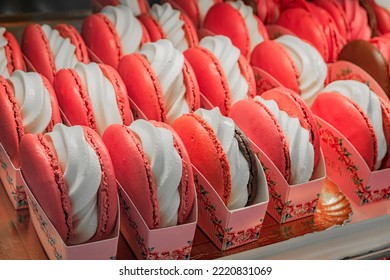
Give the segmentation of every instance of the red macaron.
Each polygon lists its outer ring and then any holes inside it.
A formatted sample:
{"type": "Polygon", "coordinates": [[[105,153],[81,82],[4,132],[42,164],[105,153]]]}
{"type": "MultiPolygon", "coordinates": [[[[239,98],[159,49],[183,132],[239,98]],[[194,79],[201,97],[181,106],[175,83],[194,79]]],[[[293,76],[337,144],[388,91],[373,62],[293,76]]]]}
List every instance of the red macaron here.
{"type": "Polygon", "coordinates": [[[125,5],[129,7],[133,12],[136,16],[141,14],[143,13],[147,13],[149,9],[149,5],[147,0],[93,0],[94,11],[97,12],[101,11],[101,9],[105,6],[112,6],[125,5]]]}
{"type": "Polygon", "coordinates": [[[102,62],[116,68],[122,56],[130,53],[137,52],[144,43],[150,41],[149,34],[143,25],[133,14],[133,13],[129,7],[122,5],[117,6],[106,6],[98,13],[90,15],[84,19],[81,29],[81,34],[87,46],[98,58],[102,62]]]}
{"type": "Polygon", "coordinates": [[[129,125],[133,119],[125,85],[122,79],[116,70],[110,65],[92,63],[86,64],[79,63],[72,69],[63,69],[58,72],[54,81],[54,86],[58,99],[59,105],[70,124],[75,125],[84,125],[90,127],[102,135],[105,129],[111,124],[116,123],[129,125]]]}
{"type": "Polygon", "coordinates": [[[234,46],[228,37],[220,35],[210,36],[202,38],[199,47],[189,48],[184,54],[194,70],[199,86],[201,92],[210,102],[214,106],[218,106],[223,115],[227,115],[232,105],[239,100],[250,98],[256,96],[256,84],[253,71],[249,63],[237,47],[234,46]]]}
{"type": "Polygon", "coordinates": [[[22,53],[18,42],[13,34],[2,27],[0,27],[0,60],[2,61],[0,71],[0,75],[7,78],[16,70],[25,70],[25,67],[22,53]]]}
{"type": "Polygon", "coordinates": [[[141,214],[150,229],[156,229],[185,223],[191,212],[195,199],[195,188],[193,178],[192,168],[188,154],[181,140],[171,127],[164,123],[154,121],[136,120],[130,126],[118,125],[111,125],[103,135],[103,140],[110,154],[114,166],[117,179],[126,193],[132,200],[141,214]]]}
{"type": "Polygon", "coordinates": [[[181,52],[174,48],[171,42],[163,39],[153,43],[147,43],[142,47],[140,52],[124,56],[121,60],[118,66],[118,71],[124,81],[129,96],[144,114],[148,119],[170,123],[176,118],[182,114],[192,112],[200,107],[200,96],[199,87],[193,69],[181,52]]]}
{"type": "Polygon", "coordinates": [[[56,126],[51,133],[41,134],[28,134],[23,137],[21,144],[21,170],[27,185],[65,243],[69,245],[101,240],[111,235],[116,224],[118,208],[117,186],[113,166],[108,152],[101,139],[96,132],[87,127],[77,126],[69,127],[61,124],[56,126]]]}
{"type": "Polygon", "coordinates": [[[78,62],[89,63],[89,58],[87,49],[83,40],[75,27],[69,24],[59,24],[52,28],[48,25],[30,24],[24,30],[22,37],[21,45],[23,53],[31,64],[34,70],[42,74],[52,83],[57,72],[59,70],[63,68],[71,68],[78,62]]]}
{"type": "Polygon", "coordinates": [[[45,77],[35,72],[24,72],[17,69],[8,80],[0,76],[0,81],[1,85],[0,90],[0,132],[0,141],[9,156],[15,167],[19,167],[20,146],[20,142],[23,136],[27,133],[43,133],[51,130],[55,124],[61,122],[61,117],[57,99],[53,87],[45,77]]]}

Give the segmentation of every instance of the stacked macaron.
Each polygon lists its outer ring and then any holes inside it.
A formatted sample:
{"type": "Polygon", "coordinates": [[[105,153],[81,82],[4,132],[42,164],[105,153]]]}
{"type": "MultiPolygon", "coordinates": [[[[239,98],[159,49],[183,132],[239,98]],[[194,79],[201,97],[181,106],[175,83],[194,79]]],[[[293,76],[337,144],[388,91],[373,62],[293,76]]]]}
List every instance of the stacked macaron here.
{"type": "Polygon", "coordinates": [[[321,92],[326,82],[327,74],[327,67],[325,62],[321,55],[312,45],[301,39],[295,36],[289,35],[284,35],[276,39],[265,41],[257,45],[253,51],[250,60],[250,64],[266,71],[278,80],[282,84],[286,87],[293,90],[301,95],[304,100],[309,104],[313,101],[317,93],[321,92]]]}
{"type": "Polygon", "coordinates": [[[243,55],[248,58],[256,45],[263,41],[268,39],[268,34],[264,25],[260,19],[253,13],[253,8],[241,1],[226,1],[228,2],[218,3],[211,7],[205,17],[203,27],[208,30],[209,30],[215,34],[228,36],[231,39],[233,44],[240,49],[243,55]]]}
{"type": "Polygon", "coordinates": [[[199,109],[193,113],[183,115],[173,122],[172,127],[178,134],[182,140],[188,152],[191,162],[202,174],[215,190],[229,210],[239,209],[246,206],[251,205],[256,193],[257,189],[258,176],[261,174],[256,163],[256,157],[246,136],[236,125],[234,121],[230,118],[223,116],[217,107],[211,110],[199,109]]]}
{"type": "Polygon", "coordinates": [[[84,42],[76,28],[69,24],[58,24],[53,28],[46,24],[41,25],[37,24],[29,24],[24,30],[21,44],[23,53],[31,64],[34,69],[31,69],[45,76],[52,84],[56,74],[60,69],[67,68],[73,68],[77,62],[89,63],[89,58],[88,53],[84,42]]]}
{"type": "Polygon", "coordinates": [[[309,181],[320,159],[320,146],[318,129],[312,113],[304,101],[294,92],[286,88],[274,88],[253,99],[239,101],[232,108],[229,115],[237,125],[253,142],[259,148],[267,155],[289,184],[293,185],[304,183],[309,181]]]}
{"type": "Polygon", "coordinates": [[[82,125],[90,127],[102,135],[105,129],[110,125],[115,123],[129,125],[133,119],[125,86],[123,81],[116,70],[108,65],[91,62],[87,64],[81,63],[77,63],[73,69],[63,69],[58,72],[54,81],[54,86],[60,107],[69,123],[73,125],[82,125]]]}
{"type": "Polygon", "coordinates": [[[342,80],[335,81],[327,85],[322,93],[318,95],[312,106],[313,113],[325,120],[343,134],[357,150],[364,159],[371,170],[376,170],[390,167],[390,104],[379,97],[365,84],[354,80],[342,80]]]}
{"type": "Polygon", "coordinates": [[[148,13],[145,13],[138,16],[139,20],[144,24],[150,35],[151,41],[156,41],[162,39],[169,39],[175,48],[182,52],[191,47],[198,45],[199,40],[194,26],[189,17],[180,9],[176,9],[169,3],[165,3],[163,4],[153,4],[148,13]]]}
{"type": "Polygon", "coordinates": [[[104,134],[103,138],[112,159],[117,179],[127,194],[131,198],[150,229],[154,229],[173,226],[185,223],[192,210],[195,198],[195,190],[191,165],[189,157],[183,144],[171,127],[164,123],[138,119],[129,126],[119,125],[111,125],[104,134]]]}
{"type": "Polygon", "coordinates": [[[210,102],[214,106],[218,106],[223,115],[227,115],[232,105],[239,100],[250,98],[256,96],[256,87],[254,74],[252,69],[248,62],[237,47],[234,46],[228,37],[221,35],[204,37],[200,42],[199,47],[190,48],[184,54],[193,68],[199,85],[200,91],[210,102]]]}
{"type": "Polygon", "coordinates": [[[107,150],[98,134],[88,127],[77,126],[69,127],[58,123],[51,132],[43,134],[26,134],[21,141],[21,171],[29,188],[65,243],[71,245],[100,240],[109,237],[116,224],[118,209],[117,188],[113,166],[107,150]]]}
{"type": "Polygon", "coordinates": [[[149,5],[147,0],[95,0],[94,3],[94,10],[98,12],[99,11],[105,6],[114,6],[123,5],[128,7],[132,10],[133,14],[137,16],[143,13],[147,13],[149,9],[149,5]]]}
{"type": "Polygon", "coordinates": [[[22,53],[18,42],[13,34],[5,29],[4,27],[0,27],[0,75],[7,78],[16,70],[25,70],[25,68],[22,53]]]}
{"type": "Polygon", "coordinates": [[[183,114],[195,111],[200,105],[200,98],[199,87],[195,75],[191,66],[180,51],[178,51],[168,39],[161,39],[156,42],[143,44],[140,52],[124,56],[119,63],[118,70],[124,81],[129,96],[135,103],[148,119],[170,123],[183,114]]]}
{"type": "Polygon", "coordinates": [[[19,167],[20,147],[20,141],[25,134],[34,134],[48,132],[52,130],[55,124],[61,122],[61,118],[57,100],[52,86],[45,77],[35,72],[26,72],[19,70],[15,70],[8,80],[0,75],[0,81],[1,85],[0,90],[0,141],[15,167],[19,167]]]}
{"type": "Polygon", "coordinates": [[[128,54],[138,51],[144,43],[150,41],[149,35],[142,23],[135,17],[132,11],[129,7],[122,5],[116,6],[105,6],[99,13],[90,15],[84,19],[81,30],[81,34],[86,44],[95,55],[104,63],[116,68],[122,56],[128,54]]]}

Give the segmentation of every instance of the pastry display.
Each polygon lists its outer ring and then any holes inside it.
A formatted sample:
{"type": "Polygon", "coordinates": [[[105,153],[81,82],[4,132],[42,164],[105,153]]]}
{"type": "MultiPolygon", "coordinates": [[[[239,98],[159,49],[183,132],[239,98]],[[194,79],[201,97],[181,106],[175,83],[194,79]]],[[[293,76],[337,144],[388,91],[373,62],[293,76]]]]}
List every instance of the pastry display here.
{"type": "Polygon", "coordinates": [[[333,126],[345,136],[359,152],[371,170],[377,170],[389,167],[389,152],[390,118],[389,120],[390,105],[375,94],[366,84],[353,80],[342,80],[332,82],[325,87],[323,93],[319,94],[312,106],[312,112],[333,126]]]}
{"type": "Polygon", "coordinates": [[[222,115],[218,107],[211,110],[201,108],[190,114],[185,114],[173,122],[172,127],[178,134],[182,140],[188,152],[191,162],[202,174],[209,182],[218,194],[229,210],[238,209],[250,205],[255,196],[259,172],[256,164],[255,155],[245,134],[237,127],[232,119],[222,115]]]}
{"type": "Polygon", "coordinates": [[[63,69],[58,72],[55,78],[54,85],[60,107],[70,124],[75,125],[82,125],[90,127],[102,135],[105,129],[110,125],[115,123],[129,125],[133,119],[125,86],[123,81],[116,70],[109,65],[99,64],[92,62],[88,64],[77,63],[73,69],[63,69]]]}
{"type": "Polygon", "coordinates": [[[194,26],[189,17],[185,13],[180,10],[173,8],[170,3],[165,3],[163,4],[153,4],[149,11],[149,13],[140,15],[138,18],[144,25],[148,31],[153,42],[162,39],[169,39],[175,48],[182,52],[191,47],[198,45],[199,40],[194,26]]]}
{"type": "Polygon", "coordinates": [[[56,96],[52,86],[44,76],[34,72],[26,72],[16,69],[8,80],[0,75],[0,81],[1,85],[0,90],[0,121],[0,141],[15,167],[19,167],[20,147],[20,142],[23,136],[28,133],[32,134],[48,132],[52,130],[55,124],[61,122],[61,117],[56,96]]]}
{"type": "Polygon", "coordinates": [[[278,80],[282,85],[299,93],[304,100],[310,105],[315,97],[323,88],[327,78],[327,67],[325,62],[318,51],[311,45],[305,41],[295,36],[289,35],[283,35],[274,40],[264,41],[256,46],[251,55],[250,61],[251,65],[255,66],[267,72],[278,80]]]}
{"type": "Polygon", "coordinates": [[[137,52],[144,43],[150,41],[150,37],[142,23],[134,16],[132,11],[129,7],[122,5],[116,6],[105,6],[99,13],[90,15],[84,19],[81,29],[81,34],[88,48],[104,63],[116,68],[122,56],[130,53],[137,52]]]}
{"type": "Polygon", "coordinates": [[[175,119],[183,114],[195,111],[200,105],[199,87],[193,70],[191,66],[180,51],[174,48],[173,44],[168,39],[161,39],[159,41],[143,45],[140,52],[124,56],[121,60],[118,67],[118,71],[125,83],[129,97],[131,98],[148,119],[170,123],[175,119]]]}
{"type": "Polygon", "coordinates": [[[129,126],[119,125],[111,125],[103,135],[103,140],[106,145],[112,159],[117,179],[123,189],[132,200],[150,229],[163,228],[185,223],[192,209],[195,198],[195,189],[190,159],[183,144],[171,127],[164,123],[138,119],[129,126]]]}
{"type": "Polygon", "coordinates": [[[32,65],[33,69],[47,78],[52,84],[56,74],[60,69],[67,68],[73,68],[77,62],[89,63],[89,58],[85,44],[75,27],[69,24],[58,24],[53,28],[46,24],[41,25],[37,24],[29,24],[24,30],[21,41],[21,46],[23,53],[32,65]]]}
{"type": "Polygon", "coordinates": [[[240,49],[244,57],[248,58],[250,54],[257,44],[265,40],[268,40],[268,34],[264,25],[258,17],[253,12],[252,8],[241,1],[226,1],[228,2],[218,3],[212,6],[205,17],[203,27],[218,35],[224,35],[230,38],[233,44],[240,49]]]}
{"type": "Polygon", "coordinates": [[[5,27],[0,27],[0,75],[7,78],[16,70],[20,70],[24,71],[25,67],[22,54],[21,49],[18,42],[15,37],[11,32],[7,31],[5,27]]]}
{"type": "Polygon", "coordinates": [[[21,169],[27,185],[65,243],[71,245],[100,240],[108,237],[112,232],[116,223],[118,210],[117,188],[113,166],[107,150],[98,134],[88,127],[78,126],[68,127],[62,124],[57,124],[51,132],[43,134],[28,134],[21,140],[21,169]]]}
{"type": "Polygon", "coordinates": [[[207,36],[201,39],[199,47],[188,49],[184,54],[194,70],[199,86],[201,93],[209,100],[212,105],[219,107],[222,114],[227,115],[232,105],[239,100],[250,98],[256,96],[256,87],[254,74],[250,65],[238,48],[234,46],[228,37],[220,35],[214,36],[207,36]]]}
{"type": "Polygon", "coordinates": [[[309,108],[301,98],[291,90],[284,88],[274,88],[253,99],[240,101],[233,106],[229,115],[236,123],[239,128],[268,156],[283,175],[288,183],[292,185],[306,182],[310,180],[320,157],[320,147],[318,129],[313,116],[309,108]]]}

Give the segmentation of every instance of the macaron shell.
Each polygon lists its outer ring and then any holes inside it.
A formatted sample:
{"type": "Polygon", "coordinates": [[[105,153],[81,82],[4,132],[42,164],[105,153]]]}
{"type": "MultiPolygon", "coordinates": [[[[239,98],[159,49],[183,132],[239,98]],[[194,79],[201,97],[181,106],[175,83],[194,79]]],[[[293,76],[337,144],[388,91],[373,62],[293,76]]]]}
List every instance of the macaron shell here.
{"type": "Polygon", "coordinates": [[[367,116],[357,104],[350,99],[336,92],[325,92],[318,95],[311,107],[313,113],[321,118],[330,124],[343,134],[359,152],[367,164],[370,170],[374,170],[376,163],[378,154],[377,147],[377,141],[373,127],[367,116]]]}
{"type": "Polygon", "coordinates": [[[74,69],[61,69],[57,74],[54,82],[54,86],[57,96],[60,107],[69,122],[73,125],[84,125],[90,127],[95,130],[97,129],[96,124],[95,118],[88,92],[77,73],[74,69]]]}
{"type": "Polygon", "coordinates": [[[22,116],[18,105],[17,105],[13,90],[4,77],[0,76],[0,120],[0,141],[15,167],[19,167],[19,144],[22,137],[25,133],[22,121],[22,116]]]}
{"type": "Polygon", "coordinates": [[[277,24],[286,27],[294,33],[299,37],[311,43],[320,53],[322,57],[326,60],[329,55],[329,51],[325,35],[320,24],[313,14],[312,14],[303,8],[291,8],[283,11],[278,19],[277,24]]]}
{"type": "Polygon", "coordinates": [[[310,135],[310,141],[313,146],[314,150],[314,169],[317,164],[320,158],[320,139],[317,124],[311,111],[303,99],[294,92],[286,88],[275,88],[261,94],[263,99],[270,100],[274,100],[278,105],[279,109],[287,113],[291,117],[299,118],[301,126],[309,131],[310,135]]]}
{"type": "Polygon", "coordinates": [[[256,82],[254,72],[248,60],[242,55],[241,54],[238,60],[238,64],[242,75],[245,79],[248,84],[248,94],[247,94],[249,98],[253,98],[256,94],[256,82]]]}
{"type": "Polygon", "coordinates": [[[142,55],[138,53],[133,53],[135,54],[126,55],[122,58],[118,66],[118,71],[124,82],[129,96],[145,115],[148,119],[165,122],[167,120],[162,91],[157,76],[146,58],[142,55]]]}
{"type": "Polygon", "coordinates": [[[218,3],[212,6],[206,15],[203,27],[207,29],[216,34],[224,35],[230,38],[233,44],[240,49],[241,53],[246,57],[248,57],[250,53],[250,37],[247,26],[244,19],[239,12],[228,3],[218,3]]]}
{"type": "Polygon", "coordinates": [[[185,57],[191,64],[196,76],[202,94],[215,106],[219,107],[223,115],[226,115],[230,108],[231,99],[230,96],[230,92],[227,80],[219,60],[207,49],[199,47],[200,48],[191,48],[184,52],[185,57]]]}
{"type": "Polygon", "coordinates": [[[164,2],[170,3],[173,8],[185,12],[190,19],[196,28],[200,27],[200,12],[198,6],[198,2],[200,1],[194,0],[186,0],[182,1],[178,0],[164,0],[160,2],[166,3],[164,2]]]}
{"type": "Polygon", "coordinates": [[[187,49],[184,53],[184,55],[191,65],[195,73],[199,87],[201,93],[210,101],[213,106],[219,107],[223,115],[227,115],[231,106],[230,92],[228,82],[221,65],[217,58],[208,50],[204,48],[198,47],[187,49]]]}
{"type": "Polygon", "coordinates": [[[250,64],[261,69],[265,71],[278,80],[284,86],[298,93],[300,92],[298,79],[299,77],[298,71],[293,61],[283,46],[275,41],[270,40],[264,41],[256,46],[252,52],[250,59],[250,64]],[[275,60],[276,56],[279,59],[275,60]]]}
{"type": "Polygon", "coordinates": [[[49,42],[46,36],[43,31],[42,27],[38,24],[29,24],[24,30],[22,37],[21,47],[23,53],[36,70],[48,79],[51,84],[54,79],[56,73],[56,69],[53,54],[50,47],[49,42]]]}
{"type": "Polygon", "coordinates": [[[194,71],[191,65],[185,57],[182,71],[183,75],[183,81],[186,89],[185,96],[188,105],[190,110],[190,112],[194,112],[196,110],[200,107],[200,91],[196,76],[194,71]]]}
{"type": "Polygon", "coordinates": [[[230,168],[227,156],[217,137],[210,126],[199,116],[194,114],[187,114],[178,118],[172,123],[172,127],[178,134],[185,146],[192,164],[198,169],[214,188],[226,205],[231,195],[231,181],[230,168]]]}
{"type": "Polygon", "coordinates": [[[272,161],[288,182],[291,176],[291,165],[287,141],[280,126],[279,126],[278,122],[270,111],[261,103],[255,100],[252,99],[248,100],[241,100],[234,104],[228,116],[233,119],[236,124],[252,142],[256,144],[272,161]]]}
{"type": "Polygon", "coordinates": [[[359,66],[374,78],[384,90],[386,94],[390,97],[390,81],[388,69],[388,64],[389,62],[385,60],[383,56],[370,42],[363,40],[353,40],[348,43],[343,47],[338,56],[338,60],[345,60],[353,63],[359,66]]]}
{"type": "Polygon", "coordinates": [[[115,68],[117,68],[119,61],[123,54],[123,50],[121,44],[120,39],[113,24],[105,15],[101,14],[94,14],[85,18],[82,25],[81,31],[81,35],[87,47],[104,63],[110,65],[115,68]]]}
{"type": "Polygon", "coordinates": [[[97,195],[98,213],[98,227],[95,234],[90,241],[100,240],[108,237],[112,232],[116,224],[118,209],[118,199],[117,184],[113,165],[108,151],[99,135],[92,129],[87,127],[83,127],[85,138],[86,140],[95,151],[98,157],[101,168],[101,181],[97,195]]]}
{"type": "Polygon", "coordinates": [[[16,70],[25,70],[25,67],[22,52],[18,42],[17,41],[13,34],[7,31],[5,31],[3,35],[4,37],[8,42],[8,43],[5,47],[5,51],[8,63],[7,66],[8,71],[10,75],[16,70]]]}
{"type": "Polygon", "coordinates": [[[152,42],[154,42],[160,39],[166,39],[166,35],[158,21],[148,13],[144,13],[136,17],[138,18],[138,19],[143,25],[147,31],[149,35],[151,43],[152,42]]]}
{"type": "Polygon", "coordinates": [[[184,22],[183,28],[188,45],[189,48],[194,47],[199,45],[199,40],[196,29],[190,19],[185,13],[181,12],[180,15],[180,20],[184,22]]]}
{"type": "Polygon", "coordinates": [[[71,202],[67,192],[67,187],[52,144],[43,137],[42,134],[28,134],[23,137],[20,146],[21,156],[20,160],[21,164],[21,171],[25,180],[27,185],[61,237],[65,242],[69,240],[73,234],[71,202]]]}
{"type": "Polygon", "coordinates": [[[116,177],[118,181],[122,186],[125,191],[133,201],[150,229],[158,228],[160,224],[160,218],[156,186],[154,181],[150,164],[143,150],[142,144],[135,134],[127,127],[117,124],[113,124],[106,129],[102,138],[109,152],[114,168],[116,177]]]}
{"type": "Polygon", "coordinates": [[[161,122],[151,121],[152,124],[157,127],[162,127],[168,129],[172,134],[175,148],[179,154],[181,158],[182,162],[182,176],[181,181],[179,186],[180,198],[180,204],[178,212],[178,224],[182,224],[185,223],[191,213],[192,208],[195,200],[195,186],[193,178],[193,173],[190,158],[184,144],[179,136],[173,128],[167,124],[161,122]]]}
{"type": "Polygon", "coordinates": [[[70,42],[76,47],[75,53],[79,61],[85,63],[89,63],[89,58],[87,49],[84,41],[81,36],[78,32],[75,27],[69,24],[59,24],[55,26],[55,28],[60,34],[63,38],[69,38],[70,42]]]}

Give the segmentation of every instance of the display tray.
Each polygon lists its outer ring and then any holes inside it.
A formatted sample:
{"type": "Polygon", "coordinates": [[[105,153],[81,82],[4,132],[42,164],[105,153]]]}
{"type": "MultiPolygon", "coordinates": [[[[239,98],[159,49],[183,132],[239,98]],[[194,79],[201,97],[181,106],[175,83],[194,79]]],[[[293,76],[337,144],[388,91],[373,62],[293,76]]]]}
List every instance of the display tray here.
{"type": "MultiPolygon", "coordinates": [[[[381,252],[381,257],[390,257],[390,206],[390,202],[374,205],[364,209],[350,203],[333,183],[326,181],[316,212],[311,216],[283,224],[277,223],[272,217],[267,214],[264,221],[259,240],[227,251],[220,251],[199,228],[196,229],[191,257],[191,259],[292,259],[339,259],[357,257],[361,258],[367,254],[374,257],[376,252],[381,252]]],[[[0,184],[0,259],[25,260],[31,259],[38,260],[48,259],[36,234],[30,218],[28,209],[15,210],[7,196],[4,187],[0,184]]],[[[136,259],[134,255],[124,238],[120,234],[118,247],[117,258],[123,260],[136,259]]]]}

